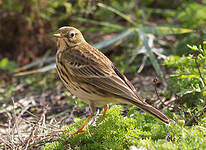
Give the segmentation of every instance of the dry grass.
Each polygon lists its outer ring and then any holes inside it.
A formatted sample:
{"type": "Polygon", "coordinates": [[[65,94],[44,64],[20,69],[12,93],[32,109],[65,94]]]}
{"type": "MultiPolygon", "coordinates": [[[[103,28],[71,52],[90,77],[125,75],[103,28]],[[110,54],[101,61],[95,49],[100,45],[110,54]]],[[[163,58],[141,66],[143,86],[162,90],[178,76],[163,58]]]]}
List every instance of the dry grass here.
{"type": "MultiPolygon", "coordinates": [[[[47,119],[50,109],[51,109],[49,105],[46,105],[48,106],[42,108],[43,111],[39,114],[41,115],[36,115],[30,112],[29,109],[31,109],[31,104],[28,104],[32,101],[28,101],[26,104],[25,101],[26,100],[22,101],[14,102],[14,98],[12,98],[13,103],[12,110],[10,105],[0,113],[9,118],[8,119],[4,121],[4,124],[1,123],[0,128],[0,143],[1,141],[0,148],[3,149],[22,150],[22,149],[26,150],[33,149],[40,149],[40,147],[46,143],[54,141],[59,137],[62,132],[61,128],[64,123],[62,123],[64,117],[64,120],[66,115],[68,119],[69,118],[68,122],[72,124],[74,116],[76,106],[74,106],[72,111],[70,110],[71,111],[65,110],[67,111],[62,112],[60,117],[57,117],[49,116],[49,119],[47,119]],[[68,113],[70,113],[69,117],[68,118],[68,113]],[[20,103],[23,102],[25,103],[20,103]]],[[[34,109],[34,104],[33,107],[34,109]]]]}

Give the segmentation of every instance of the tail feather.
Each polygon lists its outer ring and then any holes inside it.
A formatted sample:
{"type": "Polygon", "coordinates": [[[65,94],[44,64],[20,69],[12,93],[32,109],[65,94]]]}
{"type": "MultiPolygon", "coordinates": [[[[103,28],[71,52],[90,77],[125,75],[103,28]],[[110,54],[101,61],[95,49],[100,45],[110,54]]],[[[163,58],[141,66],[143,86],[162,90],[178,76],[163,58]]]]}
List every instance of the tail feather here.
{"type": "Polygon", "coordinates": [[[156,117],[163,122],[167,124],[169,124],[171,120],[170,119],[169,117],[168,117],[164,114],[152,106],[146,103],[144,104],[140,104],[136,102],[133,101],[132,103],[140,108],[145,111],[151,114],[156,117]]]}

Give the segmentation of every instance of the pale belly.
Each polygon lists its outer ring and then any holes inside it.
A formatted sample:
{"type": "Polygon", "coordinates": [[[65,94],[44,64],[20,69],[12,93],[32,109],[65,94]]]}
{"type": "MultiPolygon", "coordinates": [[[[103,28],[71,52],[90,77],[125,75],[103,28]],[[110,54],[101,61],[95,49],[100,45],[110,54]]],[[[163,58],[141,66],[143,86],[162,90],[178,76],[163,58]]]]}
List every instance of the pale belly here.
{"type": "Polygon", "coordinates": [[[77,87],[79,88],[74,89],[72,88],[66,87],[71,93],[72,94],[77,97],[81,99],[84,102],[90,105],[91,104],[92,104],[96,107],[100,107],[112,102],[116,102],[116,99],[113,97],[108,96],[100,94],[94,91],[94,88],[93,90],[86,88],[88,89],[77,87]]]}

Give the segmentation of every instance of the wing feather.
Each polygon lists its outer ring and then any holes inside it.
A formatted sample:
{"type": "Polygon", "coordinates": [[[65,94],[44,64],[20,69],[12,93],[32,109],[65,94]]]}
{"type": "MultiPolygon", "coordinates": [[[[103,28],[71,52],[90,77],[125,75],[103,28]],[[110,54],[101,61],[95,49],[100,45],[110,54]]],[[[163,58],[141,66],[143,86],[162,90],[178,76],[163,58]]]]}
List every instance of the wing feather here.
{"type": "Polygon", "coordinates": [[[78,78],[79,82],[85,82],[96,87],[97,88],[107,92],[113,94],[117,95],[128,100],[134,101],[140,105],[144,105],[144,101],[138,96],[134,87],[127,79],[118,69],[114,67],[112,63],[106,56],[100,54],[101,58],[101,59],[96,56],[95,57],[95,52],[93,52],[94,56],[88,53],[82,53],[79,51],[72,51],[68,52],[67,50],[66,58],[71,58],[65,63],[70,73],[70,74],[78,78]],[[103,62],[98,62],[100,61],[105,61],[103,62]]]}

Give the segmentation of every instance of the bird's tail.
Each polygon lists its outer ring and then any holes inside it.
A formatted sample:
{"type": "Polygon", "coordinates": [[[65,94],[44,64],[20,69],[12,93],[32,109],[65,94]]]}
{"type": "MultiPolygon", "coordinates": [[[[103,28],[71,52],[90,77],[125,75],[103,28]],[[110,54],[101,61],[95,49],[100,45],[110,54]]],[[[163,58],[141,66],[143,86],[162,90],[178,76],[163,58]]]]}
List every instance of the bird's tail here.
{"type": "Polygon", "coordinates": [[[163,122],[167,124],[169,124],[170,120],[171,121],[169,117],[168,117],[158,110],[152,106],[146,103],[142,104],[138,103],[139,102],[132,101],[132,103],[140,108],[145,111],[151,114],[156,117],[163,122]]]}

